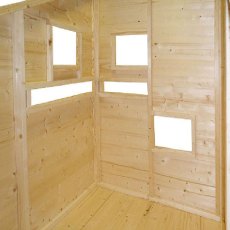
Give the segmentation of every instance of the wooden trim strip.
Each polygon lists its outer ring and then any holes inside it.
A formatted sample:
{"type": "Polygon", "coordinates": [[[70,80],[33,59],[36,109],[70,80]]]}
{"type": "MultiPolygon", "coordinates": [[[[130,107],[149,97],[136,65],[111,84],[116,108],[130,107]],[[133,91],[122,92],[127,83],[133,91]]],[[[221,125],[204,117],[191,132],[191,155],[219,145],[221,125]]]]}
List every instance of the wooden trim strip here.
{"type": "Polygon", "coordinates": [[[101,179],[101,169],[100,165],[101,159],[101,153],[100,124],[101,119],[100,116],[100,94],[99,96],[100,88],[100,78],[99,57],[99,0],[93,0],[93,8],[92,6],[93,14],[93,28],[94,48],[94,85],[93,89],[94,97],[94,120],[95,138],[95,142],[94,163],[94,169],[95,181],[100,183],[101,179]]]}
{"type": "Polygon", "coordinates": [[[224,114],[223,100],[225,92],[223,85],[224,81],[224,72],[222,68],[222,65],[224,61],[224,57],[221,53],[224,51],[223,46],[224,45],[223,40],[223,20],[225,12],[223,12],[224,5],[224,1],[215,0],[215,45],[214,49],[215,53],[215,59],[214,63],[215,67],[215,98],[216,117],[215,121],[216,129],[215,137],[216,141],[216,201],[216,205],[217,215],[220,215],[223,220],[224,216],[224,208],[225,210],[224,204],[224,166],[222,162],[224,161],[224,148],[225,150],[224,143],[224,136],[225,131],[224,114]]]}
{"type": "Polygon", "coordinates": [[[177,209],[190,213],[201,216],[202,217],[214,220],[220,222],[221,220],[222,219],[218,216],[214,214],[210,213],[208,213],[205,211],[200,210],[195,208],[189,207],[185,205],[176,203],[177,202],[170,201],[155,197],[150,197],[149,200],[157,203],[171,207],[177,209]]]}
{"type": "Polygon", "coordinates": [[[13,79],[14,91],[14,106],[15,128],[15,149],[16,159],[17,173],[18,195],[18,211],[19,229],[24,230],[30,230],[30,215],[29,192],[29,188],[28,181],[29,177],[28,172],[28,165],[27,142],[27,132],[26,109],[26,92],[24,82],[25,82],[24,41],[24,18],[23,11],[19,11],[14,13],[13,18],[13,60],[14,66],[13,71],[14,75],[13,79]]]}
{"type": "Polygon", "coordinates": [[[0,15],[12,13],[16,11],[23,10],[27,8],[35,7],[36,6],[47,3],[54,1],[55,0],[28,0],[21,2],[17,3],[4,6],[0,7],[0,15]]]}
{"type": "Polygon", "coordinates": [[[147,27],[148,31],[148,132],[149,144],[148,148],[149,154],[149,196],[152,194],[153,190],[154,181],[153,176],[154,175],[153,162],[154,161],[153,156],[152,150],[155,145],[154,136],[154,124],[152,112],[153,107],[152,88],[152,80],[153,74],[152,69],[153,71],[152,54],[152,5],[152,0],[148,0],[147,8],[148,10],[148,16],[147,14],[148,19],[148,23],[147,27]]]}

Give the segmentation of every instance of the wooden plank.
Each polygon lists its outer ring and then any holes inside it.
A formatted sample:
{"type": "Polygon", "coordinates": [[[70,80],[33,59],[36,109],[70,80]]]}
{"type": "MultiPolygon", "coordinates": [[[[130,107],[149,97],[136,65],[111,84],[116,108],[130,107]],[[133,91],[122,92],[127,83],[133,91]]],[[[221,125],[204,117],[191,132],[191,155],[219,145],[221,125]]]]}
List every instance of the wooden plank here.
{"type": "Polygon", "coordinates": [[[61,230],[67,228],[71,229],[75,229],[81,227],[81,228],[85,226],[94,215],[98,212],[105,202],[109,199],[113,192],[105,189],[98,188],[97,190],[88,196],[67,216],[66,216],[64,220],[58,223],[57,224],[57,225],[50,229],[61,230]],[[78,218],[75,217],[77,216],[78,218]]]}
{"type": "Polygon", "coordinates": [[[29,15],[25,14],[24,19],[25,42],[25,52],[26,82],[33,82],[46,81],[47,79],[47,73],[48,66],[47,59],[48,61],[47,51],[48,41],[47,24],[46,20],[37,17],[33,17],[29,15]]]}
{"type": "Polygon", "coordinates": [[[100,1],[100,59],[99,57],[100,65],[100,77],[109,79],[110,78],[122,79],[123,77],[143,79],[147,80],[147,68],[138,68],[134,67],[130,68],[125,67],[121,69],[116,67],[114,70],[114,65],[113,50],[115,47],[110,46],[116,44],[112,44],[112,40],[116,34],[125,34],[147,33],[147,1],[138,0],[134,2],[132,1],[121,2],[121,1],[113,2],[115,1],[100,1]]]}
{"type": "Polygon", "coordinates": [[[203,211],[210,212],[215,214],[215,194],[216,192],[214,187],[207,186],[205,185],[195,184],[187,181],[179,180],[175,178],[171,178],[157,174],[155,174],[154,177],[155,178],[154,183],[153,190],[154,188],[154,195],[158,197],[163,199],[168,200],[192,207],[203,211]]]}
{"type": "Polygon", "coordinates": [[[16,11],[22,10],[28,8],[34,7],[38,5],[43,4],[54,1],[52,0],[27,0],[17,3],[4,6],[0,7],[0,15],[12,13],[16,11]]]}
{"type": "Polygon", "coordinates": [[[130,177],[126,177],[117,175],[110,174],[105,172],[102,172],[102,185],[108,185],[112,186],[109,188],[115,189],[118,191],[125,193],[129,195],[133,195],[139,197],[147,197],[149,189],[148,184],[148,182],[141,180],[135,179],[130,177]]]}
{"type": "Polygon", "coordinates": [[[64,80],[88,77],[93,76],[93,51],[92,53],[93,46],[92,15],[92,6],[91,1],[75,3],[73,8],[70,10],[66,10],[64,6],[60,5],[58,1],[53,1],[52,3],[42,4],[25,10],[25,13],[31,20],[32,29],[28,28],[29,31],[33,29],[35,38],[30,39],[30,42],[27,42],[28,46],[32,52],[29,52],[27,65],[30,79],[30,81],[47,81],[47,76],[51,79],[58,80],[64,80]],[[52,54],[52,39],[49,38],[51,34],[50,31],[52,26],[56,26],[77,32],[77,62],[75,66],[54,66],[50,65],[52,57],[49,57],[49,54],[52,54]],[[43,29],[41,35],[36,37],[36,33],[40,31],[43,25],[43,29]],[[54,73],[49,74],[52,68],[54,73]],[[46,51],[41,53],[42,49],[46,51]],[[37,20],[41,23],[36,23],[37,20]],[[41,73],[39,74],[38,68],[41,73]],[[47,26],[49,31],[47,32],[47,26]],[[48,67],[49,71],[46,71],[48,67]]]}
{"type": "Polygon", "coordinates": [[[226,19],[226,23],[225,28],[226,32],[225,36],[226,42],[225,46],[226,52],[226,64],[225,62],[226,68],[226,110],[227,120],[226,118],[227,129],[226,140],[227,138],[226,149],[226,194],[225,192],[226,196],[225,209],[226,207],[225,213],[226,229],[229,230],[230,228],[230,127],[230,112],[229,114],[230,108],[230,67],[229,69],[230,63],[230,32],[229,28],[230,24],[230,15],[229,0],[226,6],[226,11],[225,15],[226,19]]]}
{"type": "Polygon", "coordinates": [[[30,230],[30,210],[28,182],[28,165],[27,142],[26,117],[26,100],[25,93],[26,93],[24,84],[25,80],[25,74],[24,41],[24,22],[23,11],[18,12],[14,13],[13,32],[13,57],[14,65],[13,70],[14,78],[13,82],[14,86],[14,108],[15,130],[15,149],[17,169],[18,195],[18,202],[19,224],[19,229],[30,230]]]}
{"type": "Polygon", "coordinates": [[[218,229],[224,230],[225,228],[224,229],[224,224],[222,224],[219,222],[214,221],[209,219],[201,218],[201,230],[220,230],[218,229]]]}
{"type": "Polygon", "coordinates": [[[102,129],[101,134],[102,143],[107,144],[117,145],[120,146],[135,149],[147,150],[148,148],[148,144],[147,135],[136,134],[132,134],[123,132],[109,131],[110,132],[103,130],[102,129]]]}
{"type": "Polygon", "coordinates": [[[152,0],[148,1],[147,9],[148,25],[147,23],[148,41],[148,141],[149,147],[148,145],[149,157],[149,195],[151,194],[153,190],[154,178],[153,179],[154,173],[153,154],[151,150],[154,148],[155,144],[154,125],[154,121],[152,113],[153,101],[152,85],[153,79],[153,66],[152,57],[153,53],[152,46],[152,38],[153,34],[152,27],[152,0]]]}
{"type": "Polygon", "coordinates": [[[127,167],[148,171],[148,162],[149,164],[148,157],[148,151],[131,149],[113,145],[103,144],[101,146],[101,160],[105,162],[113,163],[118,165],[122,165],[127,167]]]}
{"type": "Polygon", "coordinates": [[[133,202],[134,198],[120,193],[116,193],[111,195],[113,196],[104,204],[103,209],[100,209],[96,214],[82,229],[108,229],[115,225],[114,224],[118,222],[123,215],[125,214],[132,202],[133,202]],[[106,215],[109,211],[111,215],[106,215]]]}
{"type": "Polygon", "coordinates": [[[225,92],[226,94],[225,88],[224,71],[222,67],[224,64],[225,59],[224,48],[224,41],[223,43],[224,35],[224,29],[225,23],[223,18],[225,13],[224,6],[224,2],[215,1],[215,47],[214,45],[215,53],[215,80],[216,100],[215,104],[216,112],[216,117],[215,121],[216,127],[216,133],[215,131],[216,139],[216,155],[216,179],[217,195],[216,193],[217,200],[216,204],[217,214],[224,218],[225,207],[224,206],[224,171],[225,165],[222,163],[225,159],[224,153],[226,149],[225,148],[225,132],[226,134],[225,127],[225,109],[223,106],[225,102],[225,92]]]}
{"type": "Polygon", "coordinates": [[[144,199],[136,198],[117,192],[102,188],[99,188],[86,197],[68,215],[63,218],[63,220],[51,229],[63,229],[67,228],[72,230],[77,229],[85,229],[90,230],[95,229],[102,230],[109,229],[113,230],[117,229],[130,230],[135,230],[142,229],[149,230],[153,229],[172,230],[223,230],[220,222],[215,221],[200,217],[200,216],[158,204],[144,199]]]}
{"type": "Polygon", "coordinates": [[[92,94],[86,96],[77,96],[73,99],[68,99],[64,100],[60,103],[49,103],[38,108],[28,108],[27,113],[28,152],[29,156],[29,185],[31,208],[30,206],[31,222],[32,228],[41,228],[48,227],[50,222],[57,222],[57,216],[61,217],[73,202],[94,182],[93,155],[94,150],[93,123],[93,111],[92,94]]]}
{"type": "Polygon", "coordinates": [[[95,191],[97,189],[96,184],[93,184],[82,193],[78,198],[63,210],[63,213],[61,213],[55,217],[56,218],[47,225],[47,226],[42,229],[45,230],[49,230],[55,227],[55,230],[59,224],[64,222],[61,222],[65,217],[69,215],[74,211],[76,207],[81,205],[84,200],[85,200],[92,195],[95,191]]]}
{"type": "Polygon", "coordinates": [[[146,120],[130,119],[131,120],[126,119],[116,118],[105,117],[104,119],[102,116],[101,121],[101,129],[104,130],[110,131],[111,130],[124,132],[136,134],[140,134],[147,135],[148,130],[146,124],[146,120]]]}
{"type": "Polygon", "coordinates": [[[52,82],[54,80],[53,73],[53,34],[52,27],[49,25],[46,26],[47,30],[47,82],[52,82]]]}
{"type": "Polygon", "coordinates": [[[170,177],[192,182],[199,184],[207,185],[215,187],[216,186],[215,175],[215,171],[213,171],[214,163],[196,160],[185,155],[177,155],[172,153],[156,152],[154,154],[154,169],[155,167],[154,173],[156,173],[170,177]]]}
{"type": "Polygon", "coordinates": [[[99,0],[93,0],[93,37],[94,41],[93,45],[94,57],[93,55],[94,65],[93,69],[94,77],[94,90],[93,88],[94,96],[94,118],[95,138],[95,142],[94,163],[94,171],[96,183],[101,181],[101,167],[100,163],[101,157],[100,158],[101,152],[101,132],[100,128],[101,122],[100,118],[101,114],[100,101],[99,94],[100,90],[100,86],[101,86],[99,81],[100,77],[99,60],[99,14],[100,16],[99,7],[99,0]]]}
{"type": "Polygon", "coordinates": [[[15,157],[14,140],[15,133],[14,126],[14,109],[13,82],[13,54],[12,47],[13,15],[5,15],[0,17],[0,229],[18,229],[18,206],[17,199],[18,193],[16,173],[17,172],[16,167],[15,157]]]}
{"type": "Polygon", "coordinates": [[[108,173],[114,175],[122,176],[124,177],[128,177],[136,179],[141,180],[148,182],[149,177],[148,176],[148,171],[140,170],[133,168],[128,167],[121,165],[117,165],[113,163],[103,162],[102,163],[102,170],[104,173],[108,173]]]}

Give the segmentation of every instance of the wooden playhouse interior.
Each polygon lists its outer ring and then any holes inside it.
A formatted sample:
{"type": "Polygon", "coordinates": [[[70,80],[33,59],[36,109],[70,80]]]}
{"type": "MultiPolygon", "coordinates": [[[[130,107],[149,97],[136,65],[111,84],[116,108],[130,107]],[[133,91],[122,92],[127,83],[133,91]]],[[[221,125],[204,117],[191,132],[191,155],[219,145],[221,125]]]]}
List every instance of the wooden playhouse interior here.
{"type": "MultiPolygon", "coordinates": [[[[0,7],[0,230],[63,230],[67,229],[116,230],[146,230],[150,229],[163,230],[225,230],[227,212],[226,183],[226,121],[226,55],[227,1],[222,0],[37,0],[28,0],[0,7]],[[156,117],[171,118],[189,121],[191,131],[191,150],[186,150],[157,146],[156,141],[156,117]],[[147,37],[146,43],[147,65],[117,65],[118,37],[132,37],[132,35],[147,37]],[[76,39],[75,65],[54,64],[54,28],[61,28],[74,34],[76,39]],[[61,90],[62,86],[76,85],[82,91],[84,83],[91,85],[91,90],[59,99],[36,104],[33,98],[36,92],[43,94],[43,89],[56,89],[61,90]],[[123,88],[131,88],[136,85],[144,88],[145,92],[119,92],[123,88]],[[117,85],[118,92],[106,89],[105,84],[117,85]]],[[[177,128],[167,127],[162,133],[174,132],[177,136],[177,128]]],[[[69,44],[63,36],[63,48],[69,44]]]]}

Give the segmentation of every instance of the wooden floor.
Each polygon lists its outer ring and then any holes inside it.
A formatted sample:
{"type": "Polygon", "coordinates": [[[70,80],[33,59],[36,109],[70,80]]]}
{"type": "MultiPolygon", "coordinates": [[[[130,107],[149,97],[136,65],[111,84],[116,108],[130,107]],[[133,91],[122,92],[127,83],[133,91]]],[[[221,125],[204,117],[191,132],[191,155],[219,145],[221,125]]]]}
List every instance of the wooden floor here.
{"type": "Polygon", "coordinates": [[[168,207],[164,206],[142,199],[130,196],[99,187],[95,189],[80,202],[63,220],[51,229],[56,230],[63,230],[67,229],[74,230],[139,230],[221,230],[221,224],[204,218],[168,207]]]}

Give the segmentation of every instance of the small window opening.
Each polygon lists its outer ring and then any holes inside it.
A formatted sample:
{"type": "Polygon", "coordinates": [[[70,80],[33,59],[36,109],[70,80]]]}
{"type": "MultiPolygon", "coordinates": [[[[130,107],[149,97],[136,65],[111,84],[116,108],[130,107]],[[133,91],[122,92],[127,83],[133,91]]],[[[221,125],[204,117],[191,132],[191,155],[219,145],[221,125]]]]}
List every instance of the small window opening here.
{"type": "Polygon", "coordinates": [[[53,65],[76,65],[77,59],[77,37],[76,32],[53,26],[52,28],[53,30],[53,65]]]}
{"type": "Polygon", "coordinates": [[[105,92],[120,93],[124,93],[137,94],[146,95],[148,94],[147,83],[131,82],[111,82],[107,81],[109,82],[104,82],[104,90],[105,92]]]}
{"type": "Polygon", "coordinates": [[[142,34],[138,35],[117,35],[116,38],[116,65],[119,66],[147,66],[148,64],[148,48],[147,35],[145,34],[142,34]]]}
{"type": "Polygon", "coordinates": [[[49,87],[45,88],[33,89],[31,91],[31,106],[49,102],[73,96],[90,92],[92,92],[92,83],[91,81],[89,82],[73,83],[73,84],[58,86],[49,87]]]}
{"type": "Polygon", "coordinates": [[[0,6],[3,6],[17,3],[25,1],[26,0],[0,0],[0,6]]]}
{"type": "Polygon", "coordinates": [[[170,117],[158,116],[154,116],[154,120],[155,140],[155,146],[185,151],[192,151],[192,120],[190,119],[178,118],[170,117]]]}

